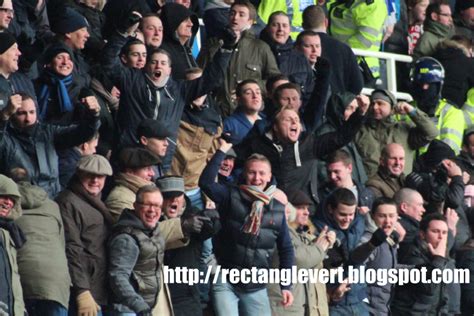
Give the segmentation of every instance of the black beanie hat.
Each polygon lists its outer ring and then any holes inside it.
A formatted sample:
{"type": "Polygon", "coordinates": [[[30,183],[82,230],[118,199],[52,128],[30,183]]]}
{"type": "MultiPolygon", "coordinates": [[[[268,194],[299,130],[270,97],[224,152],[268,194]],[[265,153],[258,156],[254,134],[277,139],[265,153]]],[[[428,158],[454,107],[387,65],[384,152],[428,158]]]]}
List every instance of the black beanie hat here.
{"type": "Polygon", "coordinates": [[[71,33],[76,31],[84,27],[89,27],[87,20],[79,13],[75,10],[71,8],[67,7],[63,12],[63,13],[53,24],[52,30],[56,33],[61,34],[71,33]]]}
{"type": "Polygon", "coordinates": [[[0,54],[2,54],[6,51],[16,43],[16,39],[15,38],[11,33],[7,32],[1,32],[0,35],[0,54]]]}
{"type": "Polygon", "coordinates": [[[456,0],[456,3],[455,8],[456,12],[460,12],[468,9],[472,7],[474,7],[474,0],[456,0]]]}
{"type": "Polygon", "coordinates": [[[437,166],[445,159],[453,159],[456,157],[455,153],[451,147],[442,141],[435,139],[430,144],[426,153],[421,156],[424,165],[429,168],[433,168],[437,166]]]}
{"type": "Polygon", "coordinates": [[[69,47],[62,43],[59,42],[54,44],[47,48],[43,55],[42,60],[45,64],[49,64],[58,54],[63,53],[68,53],[71,57],[72,59],[72,53],[69,47]]]}

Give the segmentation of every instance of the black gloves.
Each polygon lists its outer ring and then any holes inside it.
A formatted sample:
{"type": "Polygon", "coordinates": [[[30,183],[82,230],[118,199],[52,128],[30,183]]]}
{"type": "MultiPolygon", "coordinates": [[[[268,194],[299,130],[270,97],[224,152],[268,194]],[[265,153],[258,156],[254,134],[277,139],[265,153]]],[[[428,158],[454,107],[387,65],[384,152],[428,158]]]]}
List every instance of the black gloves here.
{"type": "Polygon", "coordinates": [[[181,222],[181,224],[182,230],[185,235],[189,235],[193,233],[200,233],[204,224],[204,221],[208,221],[210,220],[206,217],[200,216],[193,216],[183,219],[182,217],[181,222]]]}
{"type": "Polygon", "coordinates": [[[382,228],[378,228],[373,234],[372,237],[369,242],[375,247],[377,247],[384,243],[387,239],[387,236],[382,228]]]}
{"type": "Polygon", "coordinates": [[[331,67],[329,60],[326,59],[322,57],[318,57],[316,63],[314,67],[316,71],[318,78],[325,78],[329,76],[330,75],[331,67]]]}
{"type": "Polygon", "coordinates": [[[220,219],[220,216],[217,210],[213,209],[205,209],[203,212],[203,214],[211,220],[220,219]]]}
{"type": "Polygon", "coordinates": [[[222,133],[220,137],[228,143],[234,145],[238,144],[240,140],[236,137],[235,137],[229,133],[222,133]]]}
{"type": "Polygon", "coordinates": [[[213,236],[214,235],[221,229],[220,217],[218,212],[214,209],[206,209],[203,213],[204,216],[210,220],[206,221],[205,220],[201,233],[201,235],[213,236]]]}
{"type": "Polygon", "coordinates": [[[222,47],[223,49],[232,50],[236,44],[237,40],[237,37],[235,33],[230,27],[227,27],[223,29],[220,40],[221,40],[223,44],[222,47]]]}
{"type": "Polygon", "coordinates": [[[125,20],[125,21],[122,22],[118,28],[119,33],[123,33],[127,32],[128,29],[135,24],[140,22],[142,18],[140,16],[133,12],[131,12],[125,20]]]}

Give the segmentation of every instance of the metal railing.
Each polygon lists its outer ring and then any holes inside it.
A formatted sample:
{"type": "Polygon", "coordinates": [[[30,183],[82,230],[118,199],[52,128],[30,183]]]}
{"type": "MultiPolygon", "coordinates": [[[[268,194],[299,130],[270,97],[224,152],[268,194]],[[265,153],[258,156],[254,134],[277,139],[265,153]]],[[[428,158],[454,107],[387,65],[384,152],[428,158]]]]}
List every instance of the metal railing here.
{"type": "MultiPolygon", "coordinates": [[[[386,81],[387,85],[387,89],[393,93],[398,100],[411,101],[413,100],[412,96],[408,93],[400,92],[397,89],[396,62],[400,62],[411,63],[414,59],[410,56],[384,52],[377,52],[353,48],[352,50],[356,56],[373,57],[380,59],[386,60],[387,76],[386,81]]],[[[373,89],[363,87],[362,93],[370,95],[373,89]]]]}

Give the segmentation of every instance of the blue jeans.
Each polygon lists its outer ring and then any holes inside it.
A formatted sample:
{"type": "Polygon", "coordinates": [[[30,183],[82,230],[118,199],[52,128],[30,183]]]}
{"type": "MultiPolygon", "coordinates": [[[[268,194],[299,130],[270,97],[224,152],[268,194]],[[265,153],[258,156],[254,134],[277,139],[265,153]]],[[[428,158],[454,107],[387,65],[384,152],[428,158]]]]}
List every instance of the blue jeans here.
{"type": "Polygon", "coordinates": [[[26,300],[25,305],[29,316],[41,316],[45,315],[52,316],[68,316],[68,310],[62,305],[54,301],[48,300],[26,300]]]}
{"type": "Polygon", "coordinates": [[[267,290],[266,288],[257,291],[249,292],[240,289],[230,283],[223,283],[220,277],[218,282],[212,285],[212,288],[211,292],[216,316],[252,316],[256,315],[261,316],[271,316],[271,311],[267,290]]]}
{"type": "MultiPolygon", "coordinates": [[[[212,243],[212,239],[210,238],[203,242],[201,253],[199,260],[199,270],[205,274],[206,274],[207,268],[206,262],[208,257],[212,255],[213,250],[212,243]]],[[[200,187],[186,192],[186,196],[188,197],[191,202],[191,205],[203,211],[205,207],[202,197],[200,187]]],[[[200,283],[198,286],[200,294],[201,303],[205,306],[209,301],[209,291],[210,287],[209,283],[200,283]]]]}
{"type": "Polygon", "coordinates": [[[191,203],[191,205],[199,209],[200,210],[204,210],[204,204],[203,202],[200,188],[198,188],[185,192],[186,195],[189,199],[191,203]]]}

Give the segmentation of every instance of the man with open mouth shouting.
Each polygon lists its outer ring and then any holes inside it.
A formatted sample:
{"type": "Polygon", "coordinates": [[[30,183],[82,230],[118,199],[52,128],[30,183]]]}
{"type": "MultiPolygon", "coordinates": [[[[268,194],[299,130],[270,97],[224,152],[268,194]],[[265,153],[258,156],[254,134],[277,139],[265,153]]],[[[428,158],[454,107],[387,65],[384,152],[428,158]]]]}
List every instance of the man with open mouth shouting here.
{"type": "MultiPolygon", "coordinates": [[[[124,67],[120,62],[119,55],[120,49],[127,41],[127,36],[136,30],[138,22],[128,28],[126,34],[114,34],[115,39],[111,40],[104,50],[103,66],[108,75],[121,92],[117,121],[119,134],[118,144],[119,148],[136,145],[139,141],[136,134],[137,128],[141,121],[147,118],[157,119],[167,122],[172,136],[166,155],[162,160],[164,172],[168,171],[176,146],[176,136],[184,107],[188,103],[198,97],[207,93],[221,84],[231,53],[229,49],[221,50],[205,70],[202,77],[191,81],[179,81],[171,78],[172,64],[172,56],[165,50],[159,48],[151,51],[147,56],[147,62],[143,69],[133,69],[124,67]]],[[[229,36],[223,40],[223,47],[232,47],[236,37],[229,36]]]]}
{"type": "Polygon", "coordinates": [[[275,116],[272,126],[262,132],[253,130],[249,134],[253,137],[247,137],[244,141],[234,148],[237,156],[244,159],[254,153],[262,154],[269,158],[274,175],[279,188],[283,190],[288,189],[301,190],[311,197],[314,204],[310,206],[310,211],[314,212],[315,206],[319,204],[317,170],[316,166],[317,160],[349,143],[365,121],[365,115],[369,104],[359,98],[359,107],[341,127],[338,131],[327,133],[317,137],[312,133],[302,131],[302,125],[298,111],[287,107],[282,108],[275,116]]]}

